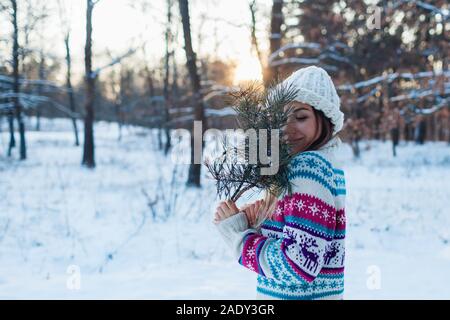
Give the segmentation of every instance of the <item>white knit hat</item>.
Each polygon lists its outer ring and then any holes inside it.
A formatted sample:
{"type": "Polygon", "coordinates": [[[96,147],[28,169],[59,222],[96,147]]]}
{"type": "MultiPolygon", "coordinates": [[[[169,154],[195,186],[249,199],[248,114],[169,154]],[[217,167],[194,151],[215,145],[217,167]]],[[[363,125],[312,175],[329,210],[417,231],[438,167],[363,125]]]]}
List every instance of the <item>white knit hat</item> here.
{"type": "Polygon", "coordinates": [[[302,68],[294,72],[287,78],[283,81],[283,85],[292,85],[295,90],[298,90],[295,100],[309,105],[317,110],[321,110],[331,121],[333,125],[333,136],[342,129],[344,120],[344,115],[340,110],[340,99],[336,91],[335,87],[331,78],[324,69],[316,66],[307,66],[309,67],[302,68]]]}

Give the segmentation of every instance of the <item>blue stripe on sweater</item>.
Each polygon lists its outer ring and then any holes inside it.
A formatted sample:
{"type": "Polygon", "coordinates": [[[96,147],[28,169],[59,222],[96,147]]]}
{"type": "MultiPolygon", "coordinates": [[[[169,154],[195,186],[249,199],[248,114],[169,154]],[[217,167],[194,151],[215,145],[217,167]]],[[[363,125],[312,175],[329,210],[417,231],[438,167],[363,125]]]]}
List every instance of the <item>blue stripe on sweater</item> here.
{"type": "Polygon", "coordinates": [[[264,227],[268,227],[272,230],[276,231],[279,229],[281,232],[284,226],[284,223],[282,222],[266,219],[262,225],[260,226],[264,227]]]}
{"type": "Polygon", "coordinates": [[[318,175],[314,173],[304,170],[292,170],[288,175],[288,179],[293,179],[301,177],[310,179],[318,182],[331,192],[332,195],[335,196],[342,194],[346,195],[346,189],[337,189],[333,187],[324,179],[318,175]]]}
{"type": "Polygon", "coordinates": [[[265,288],[257,287],[257,291],[263,294],[285,300],[309,300],[323,298],[334,295],[343,294],[344,290],[344,289],[332,291],[328,291],[320,293],[309,295],[300,296],[296,295],[290,295],[277,292],[269,290],[265,288]]]}
{"type": "MultiPolygon", "coordinates": [[[[345,186],[345,182],[344,171],[340,169],[334,168],[330,162],[322,156],[316,152],[312,151],[306,151],[308,152],[303,152],[298,155],[291,160],[291,169],[288,175],[289,179],[300,177],[310,178],[320,183],[326,187],[334,196],[346,194],[345,186]],[[327,169],[335,173],[335,177],[333,180],[336,186],[336,188],[329,183],[322,177],[315,173],[308,171],[304,169],[299,170],[295,167],[301,162],[306,162],[309,157],[319,159],[326,165],[327,169]]],[[[313,170],[316,168],[309,167],[313,170]]]]}
{"type": "Polygon", "coordinates": [[[321,160],[331,169],[333,169],[333,167],[331,163],[325,158],[316,152],[312,151],[308,151],[298,154],[301,155],[307,155],[315,157],[321,160]]]}
{"type": "Polygon", "coordinates": [[[306,282],[302,277],[295,272],[286,260],[286,258],[281,250],[281,245],[282,239],[277,240],[273,240],[269,242],[267,249],[267,260],[270,269],[275,279],[280,279],[282,275],[285,279],[290,277],[302,283],[306,282]]]}

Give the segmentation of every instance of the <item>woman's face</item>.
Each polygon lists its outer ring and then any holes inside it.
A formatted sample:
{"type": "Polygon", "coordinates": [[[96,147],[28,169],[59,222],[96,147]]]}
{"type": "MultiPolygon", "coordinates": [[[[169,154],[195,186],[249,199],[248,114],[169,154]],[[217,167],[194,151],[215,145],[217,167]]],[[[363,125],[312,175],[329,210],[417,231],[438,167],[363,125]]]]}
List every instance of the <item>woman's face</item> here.
{"type": "MultiPolygon", "coordinates": [[[[291,152],[295,154],[304,150],[310,146],[320,135],[321,131],[321,126],[311,106],[307,104],[295,101],[290,104],[292,108],[292,112],[289,117],[286,125],[284,129],[284,139],[291,147],[291,152]]],[[[288,106],[284,109],[287,111],[288,106]]]]}

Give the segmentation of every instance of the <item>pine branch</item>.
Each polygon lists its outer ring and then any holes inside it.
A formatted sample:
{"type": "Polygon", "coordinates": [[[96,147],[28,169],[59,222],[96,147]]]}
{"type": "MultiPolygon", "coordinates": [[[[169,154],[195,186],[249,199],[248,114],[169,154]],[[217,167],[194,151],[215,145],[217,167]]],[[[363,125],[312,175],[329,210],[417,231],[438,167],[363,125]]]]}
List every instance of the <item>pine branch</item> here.
{"type": "Polygon", "coordinates": [[[296,95],[294,88],[281,83],[275,83],[265,90],[258,84],[253,83],[235,92],[229,93],[233,107],[237,114],[237,120],[239,127],[244,133],[244,145],[230,145],[227,140],[223,138],[222,145],[224,150],[221,156],[211,161],[204,161],[206,166],[212,177],[216,182],[217,192],[220,197],[224,196],[228,199],[235,201],[247,191],[254,188],[261,190],[266,190],[276,195],[286,192],[291,193],[291,185],[288,178],[288,166],[292,157],[289,146],[282,140],[283,130],[292,111],[290,104],[294,99],[296,95]],[[278,170],[273,174],[263,174],[263,169],[269,168],[278,162],[278,170]],[[278,150],[278,154],[272,151],[272,134],[278,137],[278,150]],[[261,147],[267,150],[267,159],[260,159],[261,147]]]}

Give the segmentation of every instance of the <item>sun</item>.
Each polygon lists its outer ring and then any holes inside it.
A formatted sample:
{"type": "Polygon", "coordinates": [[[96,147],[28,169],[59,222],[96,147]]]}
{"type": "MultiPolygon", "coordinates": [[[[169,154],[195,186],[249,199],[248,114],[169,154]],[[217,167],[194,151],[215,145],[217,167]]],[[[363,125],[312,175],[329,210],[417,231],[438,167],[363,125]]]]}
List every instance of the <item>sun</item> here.
{"type": "Polygon", "coordinates": [[[234,75],[234,85],[238,85],[243,82],[254,81],[262,81],[262,76],[261,67],[257,57],[249,55],[248,56],[244,56],[239,59],[238,64],[235,70],[234,75]]]}

